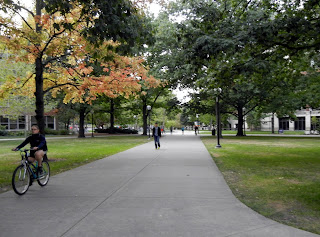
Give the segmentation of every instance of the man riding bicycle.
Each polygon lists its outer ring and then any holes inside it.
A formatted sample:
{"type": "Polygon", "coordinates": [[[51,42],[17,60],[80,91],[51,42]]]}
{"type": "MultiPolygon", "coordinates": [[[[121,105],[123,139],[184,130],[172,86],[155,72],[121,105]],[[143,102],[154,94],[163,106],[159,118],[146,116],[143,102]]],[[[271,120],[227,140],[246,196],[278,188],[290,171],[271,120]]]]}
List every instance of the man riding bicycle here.
{"type": "Polygon", "coordinates": [[[43,158],[46,153],[47,149],[46,140],[44,136],[40,134],[40,131],[38,126],[34,124],[31,128],[32,131],[32,135],[26,138],[26,140],[19,145],[11,150],[16,151],[23,147],[29,143],[30,143],[31,148],[29,158],[28,156],[28,161],[33,163],[36,160],[38,163],[38,175],[40,175],[43,173],[42,166],[42,162],[43,158]]]}

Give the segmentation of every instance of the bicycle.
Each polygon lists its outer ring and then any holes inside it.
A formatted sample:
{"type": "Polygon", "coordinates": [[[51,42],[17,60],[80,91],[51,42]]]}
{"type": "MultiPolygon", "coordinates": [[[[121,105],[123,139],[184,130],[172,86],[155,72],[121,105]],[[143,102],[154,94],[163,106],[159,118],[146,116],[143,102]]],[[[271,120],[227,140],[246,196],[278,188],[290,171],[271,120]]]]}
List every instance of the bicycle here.
{"type": "Polygon", "coordinates": [[[28,158],[30,149],[25,149],[23,150],[19,149],[21,156],[21,164],[14,170],[12,178],[12,185],[13,189],[16,194],[21,195],[25,194],[34,180],[37,180],[38,184],[43,187],[43,186],[47,185],[48,182],[50,177],[50,168],[46,154],[45,155],[43,159],[42,164],[43,173],[39,176],[37,172],[38,163],[37,161],[33,162],[36,164],[34,164],[28,161],[28,158]]]}

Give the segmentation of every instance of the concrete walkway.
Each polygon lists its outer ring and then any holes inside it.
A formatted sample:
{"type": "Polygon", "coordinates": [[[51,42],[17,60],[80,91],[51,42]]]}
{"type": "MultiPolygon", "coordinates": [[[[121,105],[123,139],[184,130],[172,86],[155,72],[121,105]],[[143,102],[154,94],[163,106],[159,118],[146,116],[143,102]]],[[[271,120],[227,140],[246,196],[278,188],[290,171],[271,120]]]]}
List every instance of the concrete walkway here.
{"type": "Polygon", "coordinates": [[[52,177],[46,187],[41,188],[35,183],[24,196],[18,196],[12,191],[7,192],[0,195],[0,237],[7,237],[22,236],[26,237],[49,236],[80,237],[84,236],[101,237],[155,237],[159,236],[172,237],[200,237],[204,236],[217,237],[290,237],[319,236],[307,232],[283,225],[268,219],[254,212],[236,199],[230,190],[199,137],[186,132],[184,136],[167,134],[161,141],[161,150],[155,150],[152,142],[134,148],[129,150],[52,177]]]}

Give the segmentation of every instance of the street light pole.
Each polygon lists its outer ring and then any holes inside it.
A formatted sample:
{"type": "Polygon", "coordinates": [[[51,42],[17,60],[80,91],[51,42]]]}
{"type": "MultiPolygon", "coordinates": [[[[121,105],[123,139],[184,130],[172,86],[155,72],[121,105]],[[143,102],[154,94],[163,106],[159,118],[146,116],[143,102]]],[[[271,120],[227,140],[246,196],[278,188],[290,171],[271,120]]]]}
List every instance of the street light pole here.
{"type": "Polygon", "coordinates": [[[197,117],[196,122],[196,124],[197,128],[195,132],[197,136],[197,130],[199,135],[199,129],[200,125],[199,120],[199,114],[196,114],[196,119],[197,117]]]}
{"type": "Polygon", "coordinates": [[[216,111],[217,127],[217,144],[215,148],[221,148],[222,146],[220,144],[220,133],[221,129],[220,112],[219,98],[219,94],[220,94],[222,89],[220,88],[214,89],[215,92],[217,92],[216,101],[216,111]]]}
{"type": "Polygon", "coordinates": [[[134,117],[134,123],[135,121],[134,129],[137,130],[138,130],[137,127],[137,115],[132,116],[134,117]]]}
{"type": "Polygon", "coordinates": [[[151,106],[149,104],[147,107],[149,119],[149,140],[150,138],[150,116],[151,118],[150,114],[151,110],[151,106]]]}
{"type": "Polygon", "coordinates": [[[243,116],[244,120],[243,118],[244,122],[243,126],[244,124],[244,136],[246,136],[246,120],[245,113],[246,111],[244,107],[243,109],[243,116]]]}

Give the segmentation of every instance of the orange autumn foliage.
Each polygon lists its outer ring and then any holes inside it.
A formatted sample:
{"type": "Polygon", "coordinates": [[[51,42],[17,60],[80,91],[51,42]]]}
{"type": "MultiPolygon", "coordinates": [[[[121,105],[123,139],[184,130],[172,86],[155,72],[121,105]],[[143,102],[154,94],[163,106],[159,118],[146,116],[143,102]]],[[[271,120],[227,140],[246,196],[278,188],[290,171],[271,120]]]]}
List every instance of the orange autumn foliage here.
{"type": "MultiPolygon", "coordinates": [[[[144,59],[137,57],[127,57],[118,55],[114,49],[120,44],[112,41],[105,42],[99,47],[89,43],[79,32],[86,24],[80,15],[81,7],[75,7],[69,15],[63,16],[58,13],[51,15],[45,14],[31,18],[21,28],[17,27],[7,19],[0,17],[0,21],[7,24],[6,30],[2,36],[0,36],[12,53],[11,60],[22,61],[33,64],[37,58],[42,57],[44,66],[43,78],[44,84],[43,90],[46,92],[50,91],[54,97],[63,90],[66,95],[63,102],[74,102],[89,103],[96,98],[97,94],[104,94],[110,97],[115,97],[121,95],[128,97],[140,92],[142,85],[149,87],[156,87],[162,84],[153,77],[148,75],[148,70],[144,65],[144,59]],[[73,25],[74,30],[71,31],[63,27],[63,23],[68,23],[73,25]],[[93,66],[97,61],[103,73],[98,73],[93,66]],[[41,31],[36,32],[36,23],[41,27],[41,31]],[[61,27],[55,28],[56,24],[61,27]]],[[[35,90],[35,71],[24,78],[13,78],[5,82],[0,88],[0,96],[4,96],[10,93],[23,94],[32,97],[35,90]]]]}

